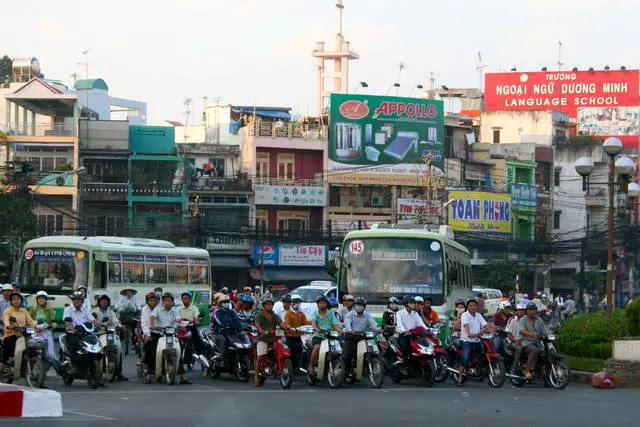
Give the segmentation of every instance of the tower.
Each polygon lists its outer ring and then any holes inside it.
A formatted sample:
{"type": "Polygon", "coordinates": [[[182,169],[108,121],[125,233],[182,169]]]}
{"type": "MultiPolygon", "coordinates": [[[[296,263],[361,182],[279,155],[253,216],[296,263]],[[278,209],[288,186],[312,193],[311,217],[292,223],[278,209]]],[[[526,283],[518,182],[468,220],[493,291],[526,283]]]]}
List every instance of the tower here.
{"type": "Polygon", "coordinates": [[[331,93],[348,93],[349,63],[350,60],[359,58],[358,54],[350,50],[349,42],[345,41],[342,33],[343,15],[343,11],[344,7],[341,0],[337,0],[336,4],[338,24],[338,32],[336,35],[334,50],[326,51],[324,42],[317,42],[316,47],[312,54],[316,59],[317,93],[317,100],[316,113],[318,117],[322,116],[326,99],[328,98],[331,93]],[[325,78],[333,78],[333,90],[325,90],[325,78]],[[331,73],[326,73],[326,61],[334,61],[334,71],[331,73]]]}

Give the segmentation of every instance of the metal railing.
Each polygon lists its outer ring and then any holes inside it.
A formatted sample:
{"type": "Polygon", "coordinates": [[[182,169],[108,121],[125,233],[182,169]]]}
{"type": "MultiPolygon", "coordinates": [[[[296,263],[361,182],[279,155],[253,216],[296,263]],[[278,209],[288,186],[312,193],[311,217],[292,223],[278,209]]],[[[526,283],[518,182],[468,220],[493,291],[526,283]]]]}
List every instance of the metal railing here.
{"type": "Polygon", "coordinates": [[[256,184],[266,185],[283,186],[323,186],[323,181],[322,174],[318,174],[317,178],[309,179],[302,179],[288,180],[280,178],[264,177],[256,177],[256,184]]]}
{"type": "Polygon", "coordinates": [[[188,183],[188,190],[215,191],[245,191],[250,192],[252,188],[252,181],[249,179],[235,178],[213,177],[204,176],[194,179],[188,183]]]}
{"type": "Polygon", "coordinates": [[[296,122],[268,122],[260,120],[256,120],[248,125],[248,130],[249,136],[281,137],[288,138],[297,138],[313,140],[320,140],[327,139],[328,133],[328,127],[325,125],[307,124],[296,122]]]}
{"type": "Polygon", "coordinates": [[[160,197],[182,197],[183,193],[183,184],[171,185],[166,185],[151,183],[149,184],[132,184],[132,195],[135,196],[160,197]]]}
{"type": "Polygon", "coordinates": [[[126,201],[128,197],[128,183],[83,183],[81,186],[81,196],[86,200],[91,200],[95,201],[99,200],[106,201],[126,201]]]}
{"type": "Polygon", "coordinates": [[[10,123],[0,127],[5,132],[10,136],[76,136],[76,129],[75,125],[43,123],[10,123]]]}

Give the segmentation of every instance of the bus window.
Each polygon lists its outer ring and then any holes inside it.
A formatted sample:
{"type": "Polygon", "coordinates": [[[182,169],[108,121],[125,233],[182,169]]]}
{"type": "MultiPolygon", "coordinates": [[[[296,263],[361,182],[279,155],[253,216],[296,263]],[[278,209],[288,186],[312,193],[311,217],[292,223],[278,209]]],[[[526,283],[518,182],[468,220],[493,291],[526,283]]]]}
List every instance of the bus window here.
{"type": "Polygon", "coordinates": [[[115,262],[111,261],[108,264],[108,282],[118,284],[122,283],[122,269],[120,261],[115,262]]]}
{"type": "Polygon", "coordinates": [[[168,283],[173,284],[188,284],[188,265],[171,265],[171,263],[168,267],[168,283]]]}
{"type": "Polygon", "coordinates": [[[208,284],[208,266],[204,265],[189,265],[189,284],[204,285],[208,284]]]}
{"type": "Polygon", "coordinates": [[[96,261],[94,267],[94,275],[93,288],[106,289],[106,262],[96,261]]]}
{"type": "Polygon", "coordinates": [[[127,283],[138,284],[144,283],[145,278],[144,273],[144,263],[123,262],[123,283],[127,283]]]}
{"type": "Polygon", "coordinates": [[[167,284],[167,268],[166,264],[154,264],[148,263],[145,265],[146,269],[146,284],[167,284]]]}

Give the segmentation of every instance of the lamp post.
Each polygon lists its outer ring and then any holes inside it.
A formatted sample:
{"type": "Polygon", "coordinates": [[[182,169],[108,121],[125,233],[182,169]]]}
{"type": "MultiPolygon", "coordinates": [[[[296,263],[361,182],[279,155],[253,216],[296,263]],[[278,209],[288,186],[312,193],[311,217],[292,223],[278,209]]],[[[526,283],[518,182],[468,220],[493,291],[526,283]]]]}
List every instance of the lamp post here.
{"type": "MultiPolygon", "coordinates": [[[[623,177],[621,184],[621,191],[627,192],[626,183],[628,178],[634,174],[636,168],[634,163],[630,158],[623,156],[616,161],[615,158],[623,149],[623,144],[618,138],[607,138],[603,144],[603,149],[610,158],[608,178],[607,184],[609,192],[608,221],[607,271],[606,286],[607,316],[611,319],[613,311],[613,279],[614,275],[613,266],[614,222],[615,207],[614,205],[615,187],[616,183],[615,178],[616,172],[623,177]]],[[[587,190],[590,183],[589,176],[595,168],[592,158],[587,157],[583,157],[578,159],[575,165],[575,169],[583,178],[583,191],[587,190]]],[[[632,197],[638,195],[640,189],[633,185],[632,190],[633,194],[627,194],[632,197]]]]}

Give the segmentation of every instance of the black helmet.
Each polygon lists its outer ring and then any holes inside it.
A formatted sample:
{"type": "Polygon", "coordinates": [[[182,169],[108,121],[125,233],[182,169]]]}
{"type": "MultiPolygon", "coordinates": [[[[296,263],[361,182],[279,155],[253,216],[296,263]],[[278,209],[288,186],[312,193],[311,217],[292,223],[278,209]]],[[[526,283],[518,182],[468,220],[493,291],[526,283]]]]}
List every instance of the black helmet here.
{"type": "Polygon", "coordinates": [[[537,312],[537,305],[535,303],[531,302],[527,304],[526,309],[529,310],[536,310],[537,312]]]}
{"type": "Polygon", "coordinates": [[[21,300],[21,305],[23,301],[24,303],[24,298],[20,292],[18,291],[14,291],[10,294],[9,301],[11,301],[12,300],[14,296],[19,296],[21,300]]]}
{"type": "Polygon", "coordinates": [[[405,298],[404,296],[404,301],[403,301],[405,305],[411,303],[415,303],[415,300],[413,296],[406,296],[405,298]]]}
{"type": "Polygon", "coordinates": [[[355,305],[362,305],[366,307],[367,302],[365,298],[363,297],[357,297],[355,300],[355,305]]]}
{"type": "Polygon", "coordinates": [[[70,296],[71,300],[77,299],[84,300],[85,298],[85,294],[79,291],[75,291],[77,292],[73,292],[70,296]]]}
{"type": "Polygon", "coordinates": [[[97,295],[96,294],[96,299],[98,302],[102,299],[104,299],[106,298],[109,303],[110,306],[111,304],[111,300],[108,294],[104,293],[102,293],[97,295]]]}
{"type": "Polygon", "coordinates": [[[317,303],[321,301],[325,301],[323,302],[328,303],[328,301],[327,297],[323,294],[321,295],[319,295],[316,299],[316,303],[317,303]]]}
{"type": "Polygon", "coordinates": [[[281,298],[282,303],[283,302],[284,304],[284,302],[289,303],[291,302],[291,295],[287,294],[285,295],[281,298]]]}
{"type": "Polygon", "coordinates": [[[171,293],[167,292],[166,292],[162,295],[161,299],[164,300],[166,298],[170,298],[173,302],[174,300],[175,302],[174,297],[171,293]]]}
{"type": "Polygon", "coordinates": [[[263,306],[268,303],[274,304],[275,302],[273,298],[269,295],[270,296],[267,296],[261,301],[263,306]]]}

